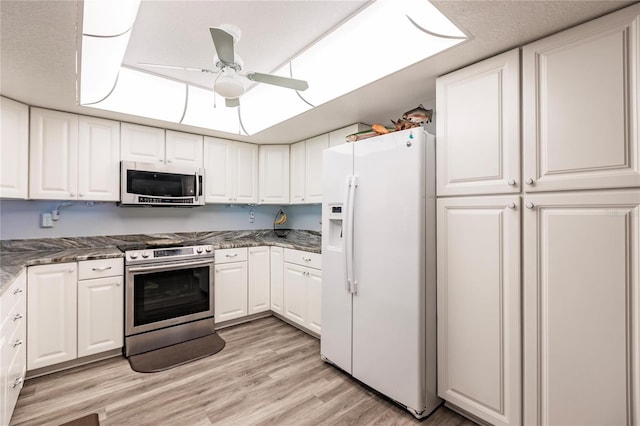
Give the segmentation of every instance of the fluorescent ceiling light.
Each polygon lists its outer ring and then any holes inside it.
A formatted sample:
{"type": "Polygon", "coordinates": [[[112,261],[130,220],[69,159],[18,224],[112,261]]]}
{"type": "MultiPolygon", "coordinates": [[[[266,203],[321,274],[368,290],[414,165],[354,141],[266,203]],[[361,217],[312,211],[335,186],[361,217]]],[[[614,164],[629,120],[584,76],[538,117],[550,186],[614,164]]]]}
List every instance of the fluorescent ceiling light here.
{"type": "MultiPolygon", "coordinates": [[[[377,0],[346,22],[296,56],[272,74],[306,80],[310,88],[298,95],[295,91],[266,84],[257,84],[240,97],[240,110],[243,126],[249,134],[254,134],[309,110],[311,105],[318,106],[430,57],[465,40],[466,36],[431,4],[424,0],[377,0]]],[[[102,42],[83,38],[81,91],[81,104],[88,104],[108,95],[105,100],[88,106],[237,134],[241,126],[237,108],[224,107],[224,99],[218,99],[218,108],[214,108],[214,91],[195,87],[159,76],[121,67],[124,51],[122,47],[124,38],[114,37],[107,38],[114,46],[106,48],[102,42]],[[108,91],[117,76],[117,83],[110,95],[108,91]]],[[[133,22],[139,2],[134,0],[135,7],[127,0],[85,0],[83,33],[116,35],[117,31],[128,31],[127,24],[133,22]]],[[[241,91],[239,87],[231,87],[228,96],[232,97],[241,91]]],[[[219,76],[218,83],[224,83],[224,76],[219,76]]]]}

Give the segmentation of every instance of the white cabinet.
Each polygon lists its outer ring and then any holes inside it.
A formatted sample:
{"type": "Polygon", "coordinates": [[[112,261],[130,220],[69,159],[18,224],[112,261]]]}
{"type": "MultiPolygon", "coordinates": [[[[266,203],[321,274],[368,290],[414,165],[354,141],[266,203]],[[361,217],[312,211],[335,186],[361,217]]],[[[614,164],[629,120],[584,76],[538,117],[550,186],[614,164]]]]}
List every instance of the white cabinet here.
{"type": "Polygon", "coordinates": [[[31,108],[30,138],[29,195],[32,199],[79,200],[114,201],[119,200],[120,156],[119,122],[36,108],[31,108]]]}
{"type": "Polygon", "coordinates": [[[329,147],[329,134],[323,134],[299,143],[291,144],[291,155],[290,159],[291,163],[290,172],[291,172],[290,199],[290,204],[318,203],[322,203],[322,164],[323,150],[329,147]]]}
{"type": "Polygon", "coordinates": [[[28,106],[0,96],[0,198],[17,198],[26,199],[28,195],[28,180],[29,110],[28,106]]]}
{"type": "Polygon", "coordinates": [[[527,207],[523,211],[524,237],[524,317],[524,424],[565,425],[569,424],[592,425],[636,425],[640,423],[640,329],[638,320],[640,312],[640,192],[636,189],[531,195],[524,198],[527,207]]]}
{"type": "Polygon", "coordinates": [[[436,97],[438,116],[436,124],[438,137],[437,146],[437,195],[455,195],[515,193],[520,192],[520,113],[519,50],[516,49],[467,67],[436,79],[436,97]]]}
{"type": "Polygon", "coordinates": [[[559,190],[609,188],[640,186],[640,149],[638,129],[638,110],[640,75],[638,68],[640,43],[639,10],[637,5],[524,46],[523,51],[523,110],[524,188],[527,192],[559,190]]]}
{"type": "Polygon", "coordinates": [[[26,271],[22,271],[15,279],[0,298],[0,424],[8,425],[24,381],[26,370],[26,271]]]}
{"type": "Polygon", "coordinates": [[[199,135],[180,132],[170,130],[166,130],[165,138],[165,153],[166,163],[174,165],[195,168],[203,168],[203,136],[199,135]]]}
{"type": "Polygon", "coordinates": [[[283,316],[307,330],[320,334],[321,328],[321,255],[292,249],[284,249],[283,303],[283,316]]]}
{"type": "Polygon", "coordinates": [[[122,122],[121,125],[121,150],[122,160],[150,163],[165,163],[165,130],[160,128],[151,127],[122,122]]]}
{"type": "Polygon", "coordinates": [[[248,247],[248,314],[253,314],[270,310],[270,252],[269,247],[265,246],[259,247],[248,247]]]}
{"type": "Polygon", "coordinates": [[[437,240],[438,370],[438,395],[470,413],[494,425],[520,425],[521,376],[520,299],[520,225],[519,196],[513,196],[440,198],[437,203],[437,240]]]}
{"type": "Polygon", "coordinates": [[[258,187],[260,204],[289,204],[289,183],[290,179],[289,168],[289,145],[259,145],[259,178],[258,187]]]}
{"type": "Polygon", "coordinates": [[[106,259],[79,262],[78,301],[77,315],[78,321],[77,336],[78,358],[123,347],[124,310],[123,259],[106,259]]]}
{"type": "Polygon", "coordinates": [[[346,137],[352,134],[356,133],[370,129],[370,126],[361,123],[356,123],[346,127],[334,130],[329,133],[329,147],[332,147],[346,143],[346,137]]]}
{"type": "Polygon", "coordinates": [[[218,323],[243,317],[248,315],[248,279],[247,248],[239,248],[237,249],[223,249],[215,251],[215,269],[214,294],[215,298],[214,305],[214,310],[215,322],[218,323]]]}
{"type": "Polygon", "coordinates": [[[270,249],[270,297],[271,311],[284,316],[283,306],[284,290],[283,286],[284,284],[284,249],[281,247],[272,246],[270,249]]]}
{"type": "Polygon", "coordinates": [[[258,197],[258,146],[253,144],[245,143],[210,137],[204,137],[204,161],[206,184],[205,183],[206,192],[205,199],[207,203],[257,203],[258,197]]]}
{"type": "Polygon", "coordinates": [[[28,268],[28,289],[27,293],[28,307],[27,336],[27,369],[32,370],[58,363],[75,359],[77,355],[76,335],[77,325],[77,263],[60,263],[54,264],[33,266],[28,268]]]}

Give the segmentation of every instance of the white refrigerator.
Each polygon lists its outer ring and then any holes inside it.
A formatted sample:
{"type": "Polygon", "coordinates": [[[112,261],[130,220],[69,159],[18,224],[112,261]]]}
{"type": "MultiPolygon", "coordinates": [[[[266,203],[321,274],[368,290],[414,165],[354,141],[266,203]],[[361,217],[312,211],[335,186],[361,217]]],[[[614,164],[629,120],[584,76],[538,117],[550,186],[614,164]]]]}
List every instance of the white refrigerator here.
{"type": "Polygon", "coordinates": [[[436,390],[435,165],[435,139],[421,128],[414,128],[326,149],[323,154],[322,257],[323,268],[321,354],[323,359],[348,373],[360,381],[406,407],[415,417],[422,418],[432,412],[440,403],[436,390]]]}

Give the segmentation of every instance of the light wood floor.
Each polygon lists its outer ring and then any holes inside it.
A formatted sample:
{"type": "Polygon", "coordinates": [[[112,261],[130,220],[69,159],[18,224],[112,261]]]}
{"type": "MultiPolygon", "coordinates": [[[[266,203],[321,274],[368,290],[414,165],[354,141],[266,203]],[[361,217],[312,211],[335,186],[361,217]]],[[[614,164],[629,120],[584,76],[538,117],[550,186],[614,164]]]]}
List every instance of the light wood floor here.
{"type": "Polygon", "coordinates": [[[221,330],[219,334],[227,343],[225,349],[216,355],[159,373],[143,374],[132,371],[123,356],[26,381],[10,425],[57,425],[93,412],[98,413],[102,425],[243,425],[252,424],[275,425],[357,424],[428,425],[474,425],[443,406],[421,423],[407,412],[322,361],[319,355],[319,341],[273,317],[221,330]]]}

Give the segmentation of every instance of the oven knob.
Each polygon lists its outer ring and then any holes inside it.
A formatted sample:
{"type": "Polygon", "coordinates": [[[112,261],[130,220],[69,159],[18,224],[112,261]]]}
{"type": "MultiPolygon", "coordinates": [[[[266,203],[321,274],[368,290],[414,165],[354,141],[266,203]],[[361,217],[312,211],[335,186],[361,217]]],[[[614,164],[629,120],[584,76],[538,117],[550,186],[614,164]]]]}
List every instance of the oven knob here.
{"type": "Polygon", "coordinates": [[[138,258],[138,253],[136,252],[131,252],[133,253],[129,253],[131,254],[129,255],[131,259],[134,259],[138,258]]]}
{"type": "Polygon", "coordinates": [[[142,252],[142,257],[144,258],[148,258],[150,256],[150,252],[149,251],[146,251],[142,252]]]}
{"type": "Polygon", "coordinates": [[[211,253],[212,251],[212,246],[208,245],[210,246],[206,246],[205,249],[207,253],[211,253]]]}
{"type": "Polygon", "coordinates": [[[203,252],[203,247],[197,247],[196,250],[197,253],[200,254],[203,252]]]}

